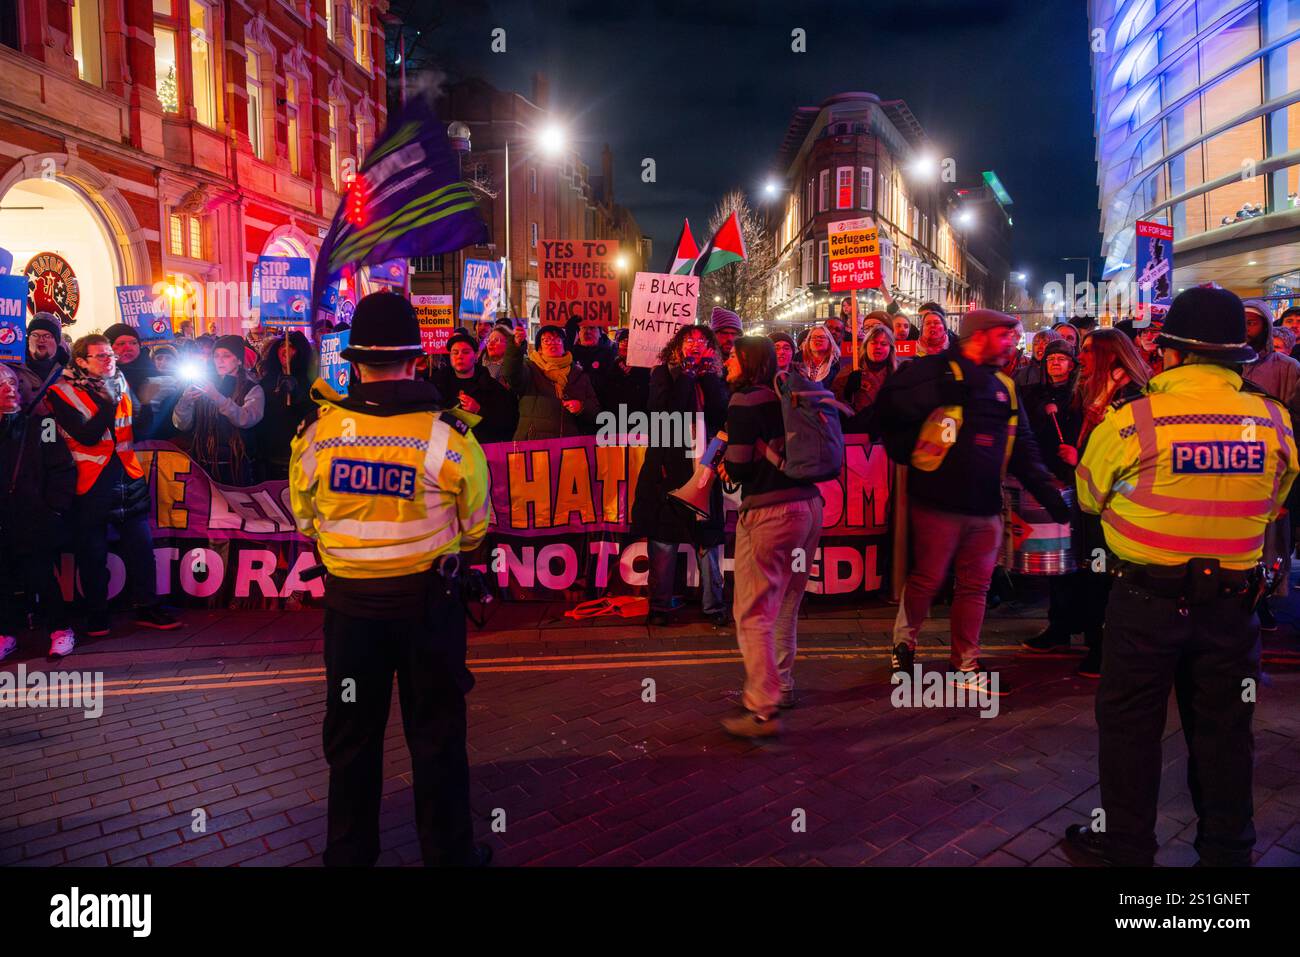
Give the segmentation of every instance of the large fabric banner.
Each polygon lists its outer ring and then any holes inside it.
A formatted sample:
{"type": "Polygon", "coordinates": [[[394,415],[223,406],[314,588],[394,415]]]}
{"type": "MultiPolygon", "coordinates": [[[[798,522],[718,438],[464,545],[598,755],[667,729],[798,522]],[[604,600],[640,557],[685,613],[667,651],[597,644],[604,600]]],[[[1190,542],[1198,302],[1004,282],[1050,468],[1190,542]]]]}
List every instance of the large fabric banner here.
{"type": "MultiPolygon", "coordinates": [[[[629,518],[645,447],[598,445],[594,436],[566,439],[495,443],[483,446],[492,478],[490,531],[483,549],[473,557],[506,597],[518,600],[575,600],[643,590],[647,575],[646,542],[631,537],[629,518]]],[[[318,563],[312,543],[298,533],[292,516],[287,483],[279,480],[242,488],[216,484],[185,452],[166,442],[141,442],[136,448],[149,480],[158,588],[174,602],[225,605],[246,601],[323,595],[322,580],[303,581],[302,574],[318,563]]],[[[883,588],[887,581],[892,470],[881,446],[870,446],[865,436],[846,436],[846,463],[840,478],[819,484],[825,502],[823,539],[811,562],[810,593],[822,596],[862,595],[883,588]]],[[[678,575],[685,590],[698,589],[698,572],[691,548],[684,546],[678,575]]],[[[723,569],[732,575],[732,537],[739,500],[727,495],[727,539],[723,569]]],[[[125,580],[122,562],[110,554],[110,595],[118,594],[125,580]]],[[[73,569],[69,555],[58,571],[69,596],[73,569]]]]}

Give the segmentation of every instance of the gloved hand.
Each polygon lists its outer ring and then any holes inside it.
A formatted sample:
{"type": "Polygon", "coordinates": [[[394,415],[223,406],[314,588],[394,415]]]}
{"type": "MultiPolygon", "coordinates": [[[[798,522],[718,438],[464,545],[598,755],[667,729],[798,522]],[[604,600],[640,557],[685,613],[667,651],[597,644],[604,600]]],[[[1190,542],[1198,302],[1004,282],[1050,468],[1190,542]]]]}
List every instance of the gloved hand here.
{"type": "Polygon", "coordinates": [[[1054,521],[1060,524],[1069,524],[1072,516],[1071,510],[1059,493],[1054,492],[1050,501],[1042,503],[1054,521]]]}

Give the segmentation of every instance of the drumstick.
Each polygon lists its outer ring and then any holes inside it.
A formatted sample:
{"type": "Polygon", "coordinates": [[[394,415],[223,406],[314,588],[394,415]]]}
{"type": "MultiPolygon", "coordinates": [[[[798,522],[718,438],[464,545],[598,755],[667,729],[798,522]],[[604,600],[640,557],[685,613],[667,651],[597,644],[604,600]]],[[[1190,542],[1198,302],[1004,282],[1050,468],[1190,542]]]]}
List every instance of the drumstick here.
{"type": "Polygon", "coordinates": [[[1059,424],[1057,417],[1058,408],[1055,403],[1047,403],[1044,408],[1051,418],[1058,434],[1061,444],[1065,444],[1062,431],[1059,424]]]}

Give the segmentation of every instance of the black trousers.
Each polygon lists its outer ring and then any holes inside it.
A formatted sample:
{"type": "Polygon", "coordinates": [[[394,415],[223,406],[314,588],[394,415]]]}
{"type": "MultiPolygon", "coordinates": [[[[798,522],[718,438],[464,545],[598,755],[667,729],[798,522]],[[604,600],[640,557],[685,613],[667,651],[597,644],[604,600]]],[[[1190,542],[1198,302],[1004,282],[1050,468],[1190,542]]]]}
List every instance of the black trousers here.
{"type": "Polygon", "coordinates": [[[1198,823],[1195,845],[1204,864],[1248,867],[1255,840],[1252,786],[1254,745],[1252,723],[1261,652],[1258,619],[1245,610],[1242,597],[1224,597],[1190,607],[1186,616],[1179,613],[1177,599],[1157,597],[1122,580],[1114,582],[1107,610],[1101,677],[1096,702],[1101,797],[1107,850],[1119,864],[1151,866],[1157,847],[1155,830],[1161,769],[1161,746],[1171,685],[1175,694],[1188,750],[1188,782],[1198,823]]]}
{"type": "Polygon", "coordinates": [[[425,866],[469,864],[473,846],[469,796],[465,695],[474,682],[465,666],[466,634],[464,612],[459,604],[441,598],[431,605],[429,615],[401,620],[358,618],[327,608],[324,626],[324,648],[328,689],[323,735],[324,752],[330,769],[326,866],[373,866],[380,852],[379,823],[385,733],[389,715],[393,678],[397,677],[403,726],[413,769],[416,825],[425,866]]]}
{"type": "Polygon", "coordinates": [[[1090,570],[1080,570],[1066,575],[1052,576],[1048,579],[1049,595],[1048,622],[1055,633],[1062,635],[1084,634],[1090,649],[1097,640],[1104,623],[1108,596],[1112,579],[1109,575],[1095,573],[1090,570]]]}

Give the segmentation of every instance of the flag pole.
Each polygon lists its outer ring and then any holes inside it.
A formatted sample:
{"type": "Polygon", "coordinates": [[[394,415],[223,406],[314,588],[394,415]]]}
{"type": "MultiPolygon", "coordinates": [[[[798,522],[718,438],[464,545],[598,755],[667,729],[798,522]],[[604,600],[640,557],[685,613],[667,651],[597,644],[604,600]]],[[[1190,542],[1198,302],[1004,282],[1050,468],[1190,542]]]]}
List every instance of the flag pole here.
{"type": "Polygon", "coordinates": [[[859,316],[856,289],[850,289],[852,326],[853,352],[853,367],[854,371],[858,371],[860,362],[859,351],[859,325],[860,321],[859,316]]]}

